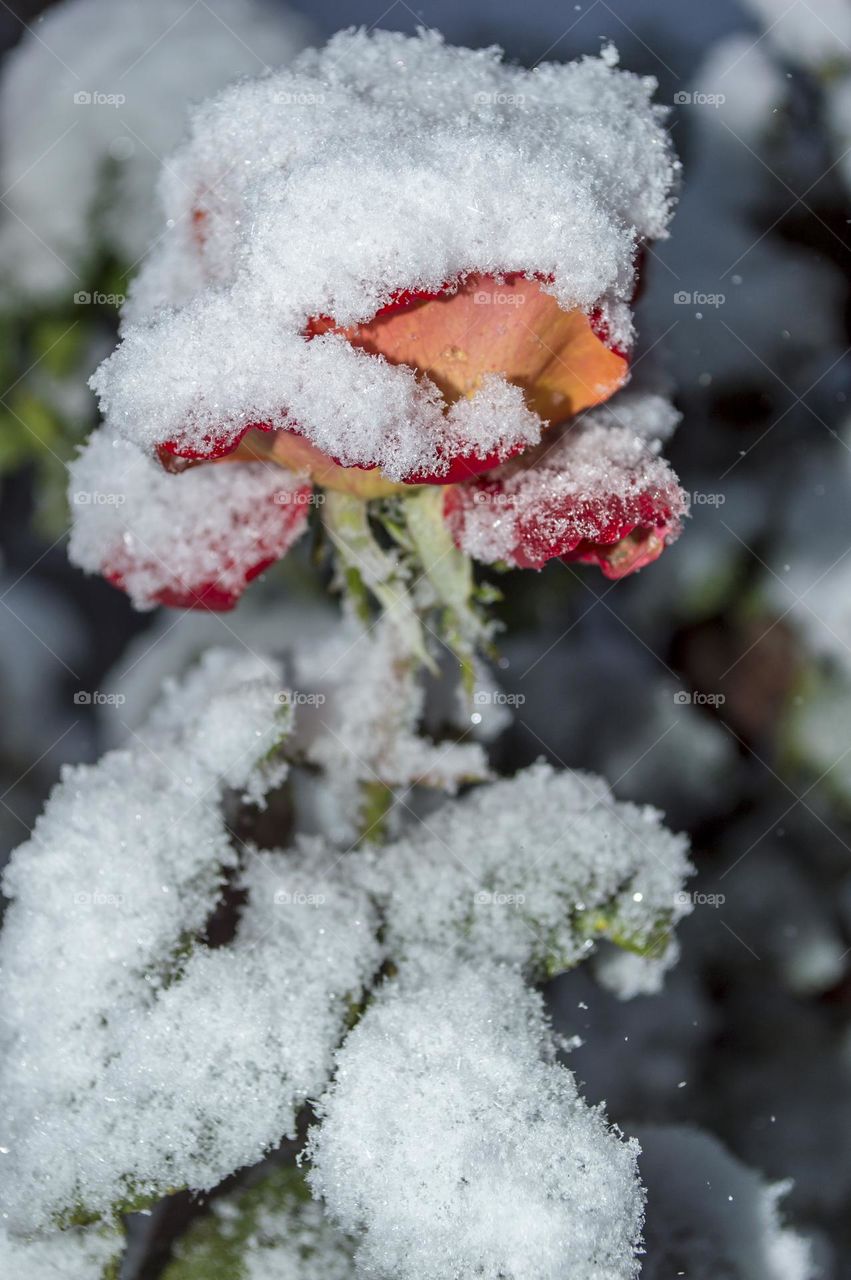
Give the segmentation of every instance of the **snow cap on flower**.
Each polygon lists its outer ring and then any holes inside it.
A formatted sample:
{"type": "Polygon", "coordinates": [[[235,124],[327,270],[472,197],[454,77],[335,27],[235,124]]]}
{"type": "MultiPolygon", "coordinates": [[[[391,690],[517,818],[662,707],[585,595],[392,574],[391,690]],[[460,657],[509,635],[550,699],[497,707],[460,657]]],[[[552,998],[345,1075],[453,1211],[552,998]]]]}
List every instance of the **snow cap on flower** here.
{"type": "Polygon", "coordinates": [[[515,567],[540,568],[553,557],[597,564],[609,578],[619,578],[655,560],[678,535],[689,503],[669,465],[653,450],[653,421],[658,421],[663,433],[670,423],[671,408],[656,396],[628,397],[584,416],[555,439],[490,475],[446,491],[445,514],[457,546],[482,563],[503,562],[515,567]]]}
{"type": "Polygon", "coordinates": [[[94,434],[70,469],[70,494],[74,515],[69,552],[72,562],[90,572],[99,572],[128,592],[137,608],[144,609],[159,603],[174,607],[225,610],[232,608],[250,581],[286,553],[306,527],[312,488],[291,472],[263,462],[236,463],[192,468],[174,475],[129,441],[113,438],[105,428],[94,434]]]}
{"type": "MultiPolygon", "coordinates": [[[[617,70],[615,53],[529,71],[503,63],[499,49],[469,50],[447,47],[438,35],[350,32],[338,34],[323,51],[304,53],[290,71],[233,87],[195,112],[191,136],[162,178],[165,209],[171,228],[144,269],[128,309],[124,343],[94,377],[104,411],[126,436],[149,449],[162,443],[200,456],[232,447],[248,426],[295,427],[320,449],[348,466],[380,467],[393,479],[445,474],[460,449],[503,458],[537,440],[545,419],[528,404],[520,387],[494,371],[447,404],[437,383],[403,359],[396,363],[353,345],[340,328],[368,323],[407,293],[458,293],[475,274],[486,277],[490,312],[516,326],[523,306],[496,301],[500,281],[515,273],[555,299],[561,312],[581,311],[593,321],[610,351],[629,347],[636,253],[640,241],[665,234],[675,170],[660,109],[650,104],[654,81],[617,70]],[[316,331],[323,316],[334,324],[316,331]]],[[[613,387],[582,375],[598,400],[613,387]]]]}

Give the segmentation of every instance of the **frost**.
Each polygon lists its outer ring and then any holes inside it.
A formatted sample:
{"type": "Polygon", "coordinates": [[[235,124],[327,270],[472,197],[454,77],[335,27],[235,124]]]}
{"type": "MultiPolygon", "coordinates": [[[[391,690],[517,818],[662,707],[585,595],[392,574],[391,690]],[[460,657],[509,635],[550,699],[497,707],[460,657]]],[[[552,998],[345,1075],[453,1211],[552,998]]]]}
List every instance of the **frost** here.
{"type": "Polygon", "coordinates": [[[225,869],[236,870],[237,856],[221,807],[226,787],[259,798],[262,784],[280,781],[281,767],[262,763],[287,729],[291,713],[281,702],[281,677],[272,665],[221,651],[209,654],[180,690],[172,688],[128,749],[110,753],[97,766],[66,770],[28,844],[17,850],[5,875],[5,890],[12,899],[2,938],[4,1060],[1,1085],[10,1105],[0,1175],[5,1212],[16,1231],[37,1229],[74,1211],[102,1212],[182,1185],[209,1188],[238,1166],[255,1161],[291,1127],[297,1107],[323,1087],[350,1009],[380,960],[369,906],[362,891],[326,882],[314,861],[253,856],[238,881],[248,898],[232,945],[212,949],[201,941],[206,921],[218,901],[225,869]]]}
{"type": "Polygon", "coordinates": [[[684,1127],[647,1127],[636,1130],[642,1148],[639,1165],[647,1190],[647,1214],[645,1228],[646,1257],[641,1272],[643,1280],[666,1280],[675,1275],[687,1275],[690,1280],[717,1280],[720,1275],[735,1280],[813,1280],[817,1274],[807,1241],[782,1224],[778,1205],[790,1184],[765,1185],[757,1174],[734,1158],[712,1136],[684,1127]]]}
{"type": "Polygon", "coordinates": [[[151,608],[156,602],[190,604],[213,593],[226,602],[239,596],[248,579],[283,555],[305,528],[311,488],[291,472],[272,464],[248,462],[193,468],[173,475],[136,446],[103,430],[95,433],[70,469],[69,496],[75,513],[68,553],[73,563],[90,572],[102,572],[127,590],[137,608],[151,608]]]}
{"type": "Polygon", "coordinates": [[[128,314],[124,343],[94,378],[105,414],[117,429],[147,449],[168,440],[203,451],[205,438],[233,440],[247,424],[296,425],[315,445],[347,464],[380,465],[393,478],[421,471],[439,474],[459,437],[479,450],[534,438],[541,425],[515,386],[487,377],[476,395],[445,412],[438,388],[408,367],[370,357],[333,332],[305,341],[308,320],[325,315],[344,325],[369,319],[398,289],[436,289],[469,273],[538,272],[564,308],[602,308],[615,343],[628,344],[636,241],[665,234],[675,170],[660,110],[649,104],[654,82],[617,70],[609,57],[525,70],[503,63],[498,49],[474,51],[446,47],[434,32],[408,38],[390,32],[343,32],[321,52],[308,51],[286,72],[232,88],[194,113],[191,139],[171,161],[163,185],[166,215],[174,226],[141,275],[128,314]]]}
{"type": "Polygon", "coordinates": [[[214,1201],[210,1216],[200,1220],[177,1246],[177,1259],[167,1268],[163,1280],[211,1280],[212,1275],[227,1275],[229,1280],[353,1280],[355,1274],[351,1242],[332,1227],[320,1205],[311,1200],[301,1175],[288,1167],[269,1172],[254,1188],[214,1201]]]}
{"type": "Polygon", "coordinates": [[[14,289],[39,296],[79,288],[79,271],[89,265],[93,219],[100,246],[128,264],[144,254],[157,231],[157,220],[151,216],[154,187],[163,161],[185,132],[187,108],[243,73],[258,74],[268,63],[284,64],[308,42],[308,24],[283,10],[267,8],[260,0],[210,0],[194,5],[177,0],[68,0],[52,7],[6,59],[0,86],[0,180],[8,212],[0,236],[3,275],[14,289]],[[105,189],[110,193],[103,212],[98,207],[105,189]]]}
{"type": "Polygon", "coordinates": [[[18,1240],[0,1231],[0,1273],[9,1280],[103,1280],[109,1273],[108,1268],[119,1260],[123,1247],[123,1238],[116,1233],[91,1229],[70,1229],[57,1235],[40,1239],[18,1240]]]}
{"type": "Polygon", "coordinates": [[[606,938],[643,954],[652,965],[674,962],[669,940],[670,928],[691,909],[681,886],[689,870],[685,839],[665,830],[656,811],[614,801],[603,780],[538,764],[509,780],[483,786],[419,821],[400,841],[370,854],[374,891],[386,911],[386,942],[392,955],[418,959],[431,953],[452,954],[476,964],[499,959],[541,975],[559,972],[587,957],[597,939],[606,938]]]}
{"type": "Polygon", "coordinates": [[[511,969],[436,964],[425,976],[403,971],[399,983],[386,985],[338,1054],[336,1081],[321,1103],[322,1125],[312,1131],[310,1183],[344,1231],[364,1233],[356,1258],[361,1272],[388,1280],[444,1280],[448,1276],[478,1276],[486,1280],[589,1280],[634,1277],[639,1269],[635,1249],[642,1219],[642,1196],[635,1171],[637,1149],[608,1130],[603,1116],[580,1101],[572,1074],[557,1063],[540,996],[527,989],[511,969]]]}
{"type": "Polygon", "coordinates": [[[503,562],[524,567],[539,567],[554,555],[585,555],[588,548],[612,546],[635,530],[644,530],[661,547],[677,537],[689,504],[671,468],[653,449],[647,439],[668,432],[677,415],[658,397],[633,397],[622,404],[620,400],[582,416],[558,437],[480,480],[450,493],[446,510],[455,541],[466,554],[486,563],[503,562]]]}

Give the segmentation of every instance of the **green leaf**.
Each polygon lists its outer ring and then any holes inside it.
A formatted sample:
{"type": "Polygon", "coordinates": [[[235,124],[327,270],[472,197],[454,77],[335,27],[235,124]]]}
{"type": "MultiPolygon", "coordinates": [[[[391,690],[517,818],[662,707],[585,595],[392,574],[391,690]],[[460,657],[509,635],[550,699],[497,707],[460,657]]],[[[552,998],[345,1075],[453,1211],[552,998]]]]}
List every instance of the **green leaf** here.
{"type": "Polygon", "coordinates": [[[175,1257],[163,1274],[163,1280],[247,1280],[250,1256],[265,1255],[272,1263],[279,1256],[281,1274],[326,1280],[347,1280],[355,1275],[351,1242],[335,1230],[325,1219],[321,1207],[312,1200],[303,1175],[293,1167],[276,1168],[253,1187],[214,1202],[210,1213],[195,1223],[175,1248],[175,1257]]]}

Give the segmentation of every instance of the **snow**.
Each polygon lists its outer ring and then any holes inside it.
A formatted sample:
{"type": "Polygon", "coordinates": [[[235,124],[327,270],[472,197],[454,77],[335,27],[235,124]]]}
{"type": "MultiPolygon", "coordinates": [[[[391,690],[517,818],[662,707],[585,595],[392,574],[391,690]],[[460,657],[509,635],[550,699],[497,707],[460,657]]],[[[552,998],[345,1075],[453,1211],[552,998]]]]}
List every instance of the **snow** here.
{"type": "Polygon", "coordinates": [[[603,1116],[580,1101],[572,1074],[554,1061],[554,1046],[540,998],[509,968],[459,965],[449,960],[414,974],[403,969],[400,980],[383,988],[338,1054],[335,1082],[320,1104],[322,1126],[312,1131],[310,1183],[344,1231],[363,1233],[356,1257],[360,1273],[386,1280],[435,1280],[475,1274],[485,1280],[591,1280],[604,1275],[612,1279],[637,1276],[636,1245],[642,1217],[642,1194],[635,1175],[636,1148],[608,1129],[603,1116]]]}
{"type": "Polygon", "coordinates": [[[533,73],[501,62],[499,49],[455,50],[427,31],[416,37],[351,31],[340,33],[320,52],[305,52],[290,71],[233,87],[195,112],[190,139],[171,160],[162,185],[169,232],[142,272],[128,310],[123,344],[98,372],[93,383],[112,426],[147,449],[165,440],[202,450],[205,435],[234,439],[247,424],[297,425],[312,442],[348,465],[379,465],[394,479],[418,471],[438,473],[461,440],[481,450],[535,438],[541,424],[517,389],[495,376],[484,379],[477,394],[446,411],[436,386],[407,367],[372,358],[333,332],[305,341],[305,324],[313,316],[331,315],[342,325],[368,320],[400,288],[434,289],[473,272],[520,271],[554,278],[546,287],[565,308],[602,306],[616,343],[629,344],[636,241],[665,235],[675,173],[662,110],[649,104],[655,82],[617,70],[612,52],[566,65],[542,64],[533,73]]]}
{"type": "Polygon", "coordinates": [[[482,786],[415,823],[400,840],[370,854],[373,893],[384,906],[386,943],[393,957],[426,958],[431,954],[452,955],[476,965],[496,960],[520,966],[538,977],[573,967],[593,952],[596,940],[609,938],[646,953],[643,965],[669,965],[675,959],[667,931],[691,909],[682,885],[690,871],[684,838],[667,832],[655,810],[615,801],[602,779],[538,764],[509,779],[482,786]]]}
{"type": "Polygon", "coordinates": [[[662,444],[670,440],[679,424],[682,416],[666,397],[655,392],[630,390],[619,393],[611,400],[593,410],[593,421],[598,424],[613,427],[619,426],[628,430],[647,443],[650,449],[657,453],[662,444]]]}
{"type": "Polygon", "coordinates": [[[244,462],[191,468],[177,475],[169,472],[137,446],[102,429],[94,433],[69,469],[69,496],[74,516],[69,547],[70,560],[84,570],[118,577],[138,609],[152,608],[163,591],[189,595],[212,583],[222,594],[238,596],[253,568],[281,558],[306,527],[311,491],[302,478],[275,464],[244,462]]]}
{"type": "Polygon", "coordinates": [[[19,1232],[43,1228],[73,1207],[104,1214],[117,1202],[162,1194],[175,1186],[211,1187],[240,1165],[254,1162],[293,1127],[295,1111],[323,1088],[351,1007],[380,961],[372,910],[362,891],[327,877],[311,850],[273,858],[245,848],[243,870],[223,807],[228,791],[256,801],[283,777],[283,767],[267,759],[292,719],[275,665],[226,651],[212,651],[179,689],[173,687],[129,748],[106,755],[98,765],[66,770],[30,840],[14,854],[4,879],[10,904],[2,937],[2,1086],[10,1107],[4,1128],[0,1191],[10,1227],[19,1232]],[[233,944],[212,949],[200,940],[229,870],[248,897],[233,944]]]}
{"type": "Polygon", "coordinates": [[[646,1258],[641,1271],[643,1280],[667,1280],[674,1275],[687,1275],[690,1280],[716,1280],[720,1275],[735,1280],[812,1280],[821,1271],[814,1266],[807,1241],[782,1223],[778,1204],[788,1190],[788,1184],[765,1185],[756,1173],[729,1154],[713,1136],[686,1127],[642,1127],[636,1132],[642,1148],[639,1165],[647,1190],[647,1215],[645,1227],[646,1258]]]}
{"type": "Polygon", "coordinates": [[[93,226],[99,249],[114,253],[121,263],[135,263],[158,233],[153,194],[162,163],[185,131],[187,108],[244,73],[259,74],[266,66],[286,63],[311,37],[307,22],[261,0],[209,0],[195,4],[169,0],[66,0],[50,8],[5,60],[0,87],[0,183],[8,209],[0,234],[0,255],[6,287],[35,297],[67,292],[69,302],[91,260],[93,226]],[[110,197],[102,211],[98,206],[107,189],[110,197]]]}
{"type": "Polygon", "coordinates": [[[462,783],[488,778],[490,772],[485,750],[474,741],[434,743],[418,732],[425,708],[425,691],[420,671],[405,648],[404,638],[390,616],[369,629],[351,619],[321,635],[308,636],[292,650],[293,680],[304,706],[299,715],[298,743],[303,746],[305,760],[321,771],[316,798],[321,805],[322,830],[333,839],[349,844],[363,829],[364,787],[378,784],[390,789],[391,820],[395,826],[409,810],[408,792],[418,784],[453,795],[462,783]]]}
{"type": "Polygon", "coordinates": [[[538,567],[553,555],[571,551],[585,542],[611,544],[633,527],[656,529],[667,543],[676,539],[689,503],[669,465],[652,448],[653,432],[669,430],[675,414],[659,397],[649,397],[651,403],[635,398],[583,414],[554,440],[545,442],[538,450],[508,463],[474,487],[454,493],[455,510],[450,509],[450,523],[457,546],[478,561],[538,567]]]}

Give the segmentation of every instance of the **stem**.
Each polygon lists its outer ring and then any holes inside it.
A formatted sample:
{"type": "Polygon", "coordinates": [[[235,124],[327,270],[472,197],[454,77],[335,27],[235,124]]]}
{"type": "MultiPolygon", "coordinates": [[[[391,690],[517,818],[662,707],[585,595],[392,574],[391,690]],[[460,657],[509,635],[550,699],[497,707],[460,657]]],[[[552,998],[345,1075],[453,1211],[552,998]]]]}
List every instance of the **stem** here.
{"type": "Polygon", "coordinates": [[[341,561],[344,584],[357,601],[360,588],[365,588],[372,593],[381,605],[388,620],[399,632],[406,651],[431,670],[436,670],[434,661],[426,649],[421,620],[417,614],[409,588],[408,577],[397,556],[384,551],[375,539],[370,528],[366,501],[350,495],[328,490],[325,494],[323,516],[327,531],[341,561]]]}
{"type": "Polygon", "coordinates": [[[424,573],[444,611],[443,630],[447,643],[461,665],[463,683],[468,694],[472,694],[475,677],[474,659],[477,649],[489,639],[489,630],[474,605],[475,586],[471,560],[455,547],[443,515],[444,491],[439,485],[424,488],[405,500],[404,506],[408,530],[424,573]]]}

